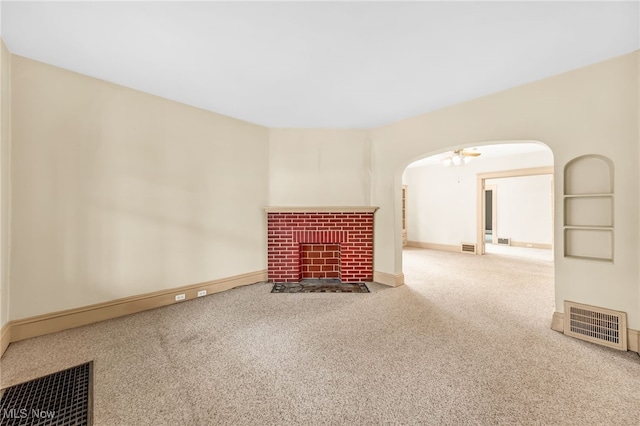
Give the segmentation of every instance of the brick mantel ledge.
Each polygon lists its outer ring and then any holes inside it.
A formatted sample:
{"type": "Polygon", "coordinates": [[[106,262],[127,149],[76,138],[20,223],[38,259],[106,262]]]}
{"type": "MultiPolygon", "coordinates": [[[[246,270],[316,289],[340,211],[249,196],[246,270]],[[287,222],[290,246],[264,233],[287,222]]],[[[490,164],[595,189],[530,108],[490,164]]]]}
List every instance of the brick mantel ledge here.
{"type": "Polygon", "coordinates": [[[374,206],[298,206],[280,207],[268,206],[264,208],[265,212],[270,213],[373,213],[380,207],[374,206]]]}

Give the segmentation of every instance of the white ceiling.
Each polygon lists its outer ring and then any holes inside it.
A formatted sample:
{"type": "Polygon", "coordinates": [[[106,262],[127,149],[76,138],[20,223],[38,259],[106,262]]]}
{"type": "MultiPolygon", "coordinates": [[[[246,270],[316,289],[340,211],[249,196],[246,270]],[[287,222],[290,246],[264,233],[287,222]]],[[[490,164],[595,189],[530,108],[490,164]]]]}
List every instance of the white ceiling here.
{"type": "Polygon", "coordinates": [[[198,107],[270,127],[365,128],[375,127],[583,66],[640,48],[638,2],[415,2],[411,3],[389,2],[258,2],[1,2],[2,38],[13,53],[198,107]]]}
{"type": "MultiPolygon", "coordinates": [[[[517,142],[515,143],[506,143],[464,148],[465,151],[472,152],[477,152],[482,155],[479,157],[475,157],[479,160],[482,159],[502,157],[515,155],[526,154],[539,151],[551,151],[548,147],[539,143],[531,142],[517,142]]],[[[438,164],[439,166],[444,159],[452,154],[452,150],[444,153],[427,157],[411,163],[406,167],[420,167],[438,164]]],[[[476,162],[476,159],[471,160],[476,162]]]]}

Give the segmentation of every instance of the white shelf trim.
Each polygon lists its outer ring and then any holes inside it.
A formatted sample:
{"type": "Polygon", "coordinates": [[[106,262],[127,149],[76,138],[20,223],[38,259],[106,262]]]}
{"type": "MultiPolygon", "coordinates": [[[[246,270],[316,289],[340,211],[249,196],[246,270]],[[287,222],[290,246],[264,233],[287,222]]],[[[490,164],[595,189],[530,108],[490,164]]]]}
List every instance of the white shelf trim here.
{"type": "Polygon", "coordinates": [[[608,197],[612,197],[615,195],[612,193],[594,193],[592,194],[565,194],[564,197],[567,198],[579,198],[608,197]]]}
{"type": "Polygon", "coordinates": [[[566,229],[570,229],[591,230],[596,230],[613,231],[615,227],[611,226],[600,226],[580,225],[565,225],[564,228],[566,229]]]}

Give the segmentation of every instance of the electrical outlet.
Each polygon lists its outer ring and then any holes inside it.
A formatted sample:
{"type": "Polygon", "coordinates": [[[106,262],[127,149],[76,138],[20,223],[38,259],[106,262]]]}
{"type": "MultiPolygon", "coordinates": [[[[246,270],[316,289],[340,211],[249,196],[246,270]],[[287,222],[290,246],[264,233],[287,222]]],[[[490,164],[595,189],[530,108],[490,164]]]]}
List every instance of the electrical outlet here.
{"type": "Polygon", "coordinates": [[[175,296],[175,301],[178,301],[185,300],[185,294],[179,294],[175,296]]]}
{"type": "Polygon", "coordinates": [[[207,291],[205,290],[201,290],[197,292],[197,297],[201,297],[206,295],[207,293],[207,291]]]}

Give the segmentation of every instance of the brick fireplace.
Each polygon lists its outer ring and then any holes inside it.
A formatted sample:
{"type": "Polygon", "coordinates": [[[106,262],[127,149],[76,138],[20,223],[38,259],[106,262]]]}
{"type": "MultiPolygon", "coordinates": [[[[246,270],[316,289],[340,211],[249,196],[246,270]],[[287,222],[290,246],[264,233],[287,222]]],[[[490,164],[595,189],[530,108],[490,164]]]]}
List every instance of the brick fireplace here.
{"type": "Polygon", "coordinates": [[[373,281],[373,217],[376,207],[267,207],[268,259],[268,279],[273,282],[296,282],[306,278],[338,278],[344,282],[361,281],[373,281]]]}

